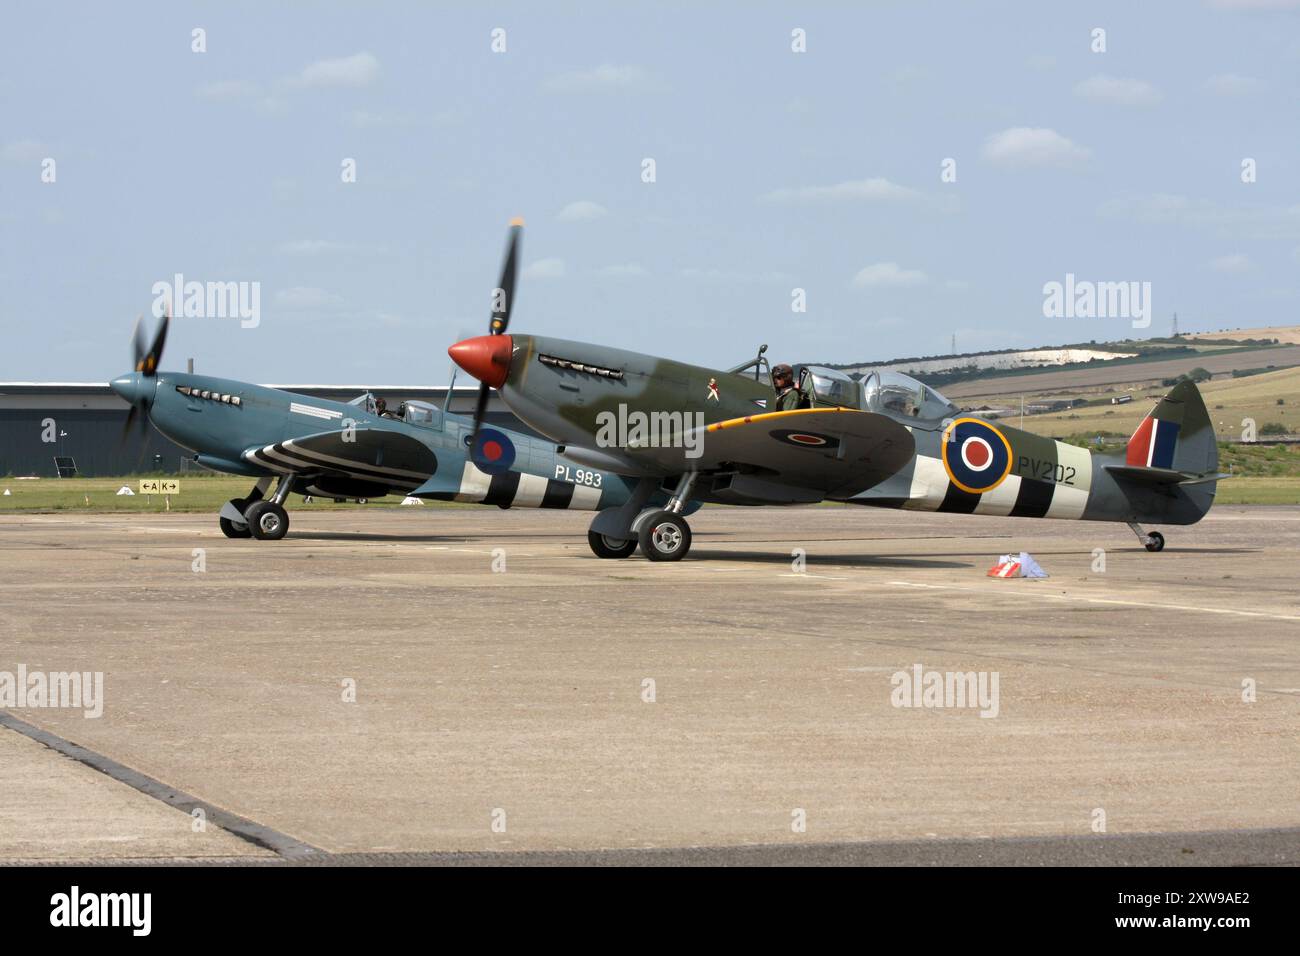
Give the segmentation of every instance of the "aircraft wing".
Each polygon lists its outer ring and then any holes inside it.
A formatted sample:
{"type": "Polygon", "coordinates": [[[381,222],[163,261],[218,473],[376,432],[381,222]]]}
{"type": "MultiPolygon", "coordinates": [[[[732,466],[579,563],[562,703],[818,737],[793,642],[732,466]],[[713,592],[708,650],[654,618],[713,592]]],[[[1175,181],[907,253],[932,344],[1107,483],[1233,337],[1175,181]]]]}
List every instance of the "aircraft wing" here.
{"type": "Polygon", "coordinates": [[[349,431],[343,429],[311,434],[248,449],[242,454],[245,459],[273,471],[298,473],[311,476],[332,475],[385,484],[398,489],[412,489],[422,484],[438,469],[434,452],[415,438],[397,431],[379,428],[356,428],[349,431]]]}
{"type": "Polygon", "coordinates": [[[838,407],[763,413],[715,423],[688,435],[702,451],[698,459],[685,458],[682,449],[636,449],[639,456],[654,453],[667,466],[670,457],[678,473],[687,468],[702,471],[733,471],[757,477],[770,484],[796,487],[828,495],[832,493],[849,494],[870,488],[905,467],[912,458],[916,447],[911,432],[893,419],[879,414],[838,407]]]}

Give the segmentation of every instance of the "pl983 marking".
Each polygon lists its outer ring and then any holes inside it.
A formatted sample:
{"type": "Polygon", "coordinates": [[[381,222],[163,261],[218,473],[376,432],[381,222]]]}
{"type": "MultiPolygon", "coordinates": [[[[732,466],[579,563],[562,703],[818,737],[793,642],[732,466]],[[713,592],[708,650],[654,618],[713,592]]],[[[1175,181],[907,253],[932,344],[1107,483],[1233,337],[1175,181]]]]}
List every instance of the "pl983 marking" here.
{"type": "Polygon", "coordinates": [[[563,464],[556,464],[554,477],[559,480],[594,488],[600,488],[603,477],[603,472],[581,469],[573,469],[563,464]]]}

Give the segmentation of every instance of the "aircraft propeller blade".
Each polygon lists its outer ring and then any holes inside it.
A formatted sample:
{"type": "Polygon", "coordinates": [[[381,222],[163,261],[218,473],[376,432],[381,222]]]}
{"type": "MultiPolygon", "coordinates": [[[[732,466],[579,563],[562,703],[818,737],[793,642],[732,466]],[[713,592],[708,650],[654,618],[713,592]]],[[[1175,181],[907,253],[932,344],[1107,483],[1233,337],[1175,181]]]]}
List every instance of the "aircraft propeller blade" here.
{"type": "Polygon", "coordinates": [[[137,465],[142,461],[145,447],[143,440],[146,436],[148,431],[148,416],[139,403],[132,403],[129,408],[127,417],[119,437],[119,445],[125,444],[137,422],[139,426],[139,434],[142,441],[140,450],[136,460],[137,465]]]}
{"type": "MultiPolygon", "coordinates": [[[[142,378],[152,378],[157,374],[169,327],[170,318],[169,311],[164,313],[151,343],[146,346],[143,330],[143,316],[138,316],[132,335],[131,345],[134,371],[142,378]]],[[[138,421],[142,437],[148,430],[148,415],[146,404],[140,399],[133,397],[119,441],[126,442],[134,425],[138,421]]]]}
{"type": "Polygon", "coordinates": [[[493,335],[503,334],[507,331],[514,302],[517,274],[518,254],[522,230],[524,224],[522,218],[517,217],[511,221],[506,254],[499,284],[493,295],[493,308],[489,331],[493,335]]]}
{"type": "Polygon", "coordinates": [[[122,432],[118,443],[125,442],[131,430],[139,409],[137,405],[132,404],[129,409],[127,417],[122,432]]]}
{"type": "Polygon", "coordinates": [[[135,370],[140,371],[147,350],[142,328],[143,316],[142,314],[137,317],[132,336],[132,366],[135,370]]]}
{"type": "MultiPolygon", "coordinates": [[[[493,294],[493,308],[489,328],[490,335],[501,335],[507,332],[513,307],[517,282],[519,249],[524,222],[520,216],[511,220],[505,257],[499,283],[493,294]]],[[[472,428],[466,442],[473,447],[485,415],[490,395],[490,385],[481,382],[477,398],[472,428]]]]}
{"type": "Polygon", "coordinates": [[[165,312],[162,318],[152,343],[137,366],[137,370],[143,373],[147,378],[156,374],[160,361],[168,330],[170,318],[169,314],[165,312]]]}
{"type": "Polygon", "coordinates": [[[473,427],[469,437],[471,444],[477,436],[486,412],[490,394],[490,386],[486,383],[480,383],[473,420],[473,427]]]}

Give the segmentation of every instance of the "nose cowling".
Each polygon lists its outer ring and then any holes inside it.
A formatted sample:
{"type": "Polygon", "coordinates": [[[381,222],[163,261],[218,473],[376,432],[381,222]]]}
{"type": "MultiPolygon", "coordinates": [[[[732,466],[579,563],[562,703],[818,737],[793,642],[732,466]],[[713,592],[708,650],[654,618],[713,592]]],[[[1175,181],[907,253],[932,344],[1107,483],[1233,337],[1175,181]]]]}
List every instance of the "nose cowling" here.
{"type": "Polygon", "coordinates": [[[147,403],[152,398],[156,383],[156,378],[151,377],[147,379],[138,372],[133,372],[114,379],[110,384],[113,391],[132,405],[147,403]]]}
{"type": "Polygon", "coordinates": [[[494,388],[501,388],[505,383],[509,373],[513,350],[513,342],[509,335],[488,335],[463,340],[450,347],[448,352],[453,361],[462,369],[480,381],[494,388]]]}

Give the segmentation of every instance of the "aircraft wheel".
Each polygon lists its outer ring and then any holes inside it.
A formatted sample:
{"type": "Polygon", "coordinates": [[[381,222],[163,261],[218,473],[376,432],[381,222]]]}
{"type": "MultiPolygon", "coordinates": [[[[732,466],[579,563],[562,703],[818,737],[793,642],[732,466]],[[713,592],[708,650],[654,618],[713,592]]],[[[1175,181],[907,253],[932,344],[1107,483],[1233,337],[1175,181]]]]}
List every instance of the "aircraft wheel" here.
{"type": "Polygon", "coordinates": [[[281,540],[287,532],[289,523],[288,515],[283,508],[271,501],[260,501],[253,504],[246,513],[248,526],[254,538],[261,540],[281,540]]]}
{"type": "Polygon", "coordinates": [[[652,561],[673,561],[680,560],[688,553],[691,543],[691,532],[688,524],[680,515],[665,511],[660,511],[647,518],[642,525],[639,534],[639,545],[646,558],[652,561]]]}
{"type": "MultiPolygon", "coordinates": [[[[226,537],[239,539],[251,537],[251,531],[246,523],[238,524],[223,516],[219,516],[219,526],[226,537]]],[[[247,506],[245,499],[231,499],[228,503],[242,514],[247,506]]]]}
{"type": "Polygon", "coordinates": [[[1159,532],[1150,532],[1148,535],[1148,540],[1145,545],[1146,550],[1150,552],[1158,552],[1163,550],[1165,543],[1164,536],[1159,532]]]}
{"type": "Polygon", "coordinates": [[[636,550],[639,542],[635,539],[623,540],[608,537],[590,530],[587,535],[590,548],[597,557],[604,559],[614,559],[630,557],[636,550]]]}

